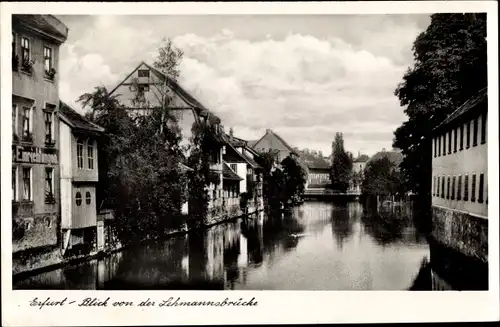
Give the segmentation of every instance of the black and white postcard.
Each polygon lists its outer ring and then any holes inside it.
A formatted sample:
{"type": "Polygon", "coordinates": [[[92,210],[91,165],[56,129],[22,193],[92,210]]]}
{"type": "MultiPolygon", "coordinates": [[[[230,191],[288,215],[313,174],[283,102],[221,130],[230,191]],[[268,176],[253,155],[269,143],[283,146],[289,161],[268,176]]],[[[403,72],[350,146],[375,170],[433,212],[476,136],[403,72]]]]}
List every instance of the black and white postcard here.
{"type": "Polygon", "coordinates": [[[1,4],[2,226],[2,322],[5,326],[107,325],[468,321],[499,320],[498,277],[498,6],[494,1],[275,3],[5,3],[1,4]]]}

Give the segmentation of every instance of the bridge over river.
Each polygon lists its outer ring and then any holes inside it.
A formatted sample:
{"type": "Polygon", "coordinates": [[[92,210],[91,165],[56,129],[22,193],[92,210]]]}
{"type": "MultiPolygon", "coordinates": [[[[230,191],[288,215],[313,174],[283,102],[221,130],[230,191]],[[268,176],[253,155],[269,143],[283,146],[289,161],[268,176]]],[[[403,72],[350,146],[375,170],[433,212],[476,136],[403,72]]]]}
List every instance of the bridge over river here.
{"type": "Polygon", "coordinates": [[[306,188],[304,195],[305,200],[306,199],[323,199],[337,197],[341,197],[349,199],[357,199],[362,194],[358,191],[350,191],[343,193],[326,188],[322,187],[324,188],[306,188]]]}

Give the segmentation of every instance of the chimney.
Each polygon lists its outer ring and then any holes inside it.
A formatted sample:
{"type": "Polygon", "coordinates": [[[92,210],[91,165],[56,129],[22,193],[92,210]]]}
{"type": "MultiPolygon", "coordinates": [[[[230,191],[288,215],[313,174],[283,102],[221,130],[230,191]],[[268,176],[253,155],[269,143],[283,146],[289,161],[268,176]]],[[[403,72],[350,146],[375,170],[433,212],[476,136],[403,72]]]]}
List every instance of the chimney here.
{"type": "Polygon", "coordinates": [[[231,127],[229,131],[229,135],[230,135],[232,139],[233,135],[233,128],[231,127]]]}
{"type": "Polygon", "coordinates": [[[271,133],[271,129],[266,129],[266,134],[271,133]]]}

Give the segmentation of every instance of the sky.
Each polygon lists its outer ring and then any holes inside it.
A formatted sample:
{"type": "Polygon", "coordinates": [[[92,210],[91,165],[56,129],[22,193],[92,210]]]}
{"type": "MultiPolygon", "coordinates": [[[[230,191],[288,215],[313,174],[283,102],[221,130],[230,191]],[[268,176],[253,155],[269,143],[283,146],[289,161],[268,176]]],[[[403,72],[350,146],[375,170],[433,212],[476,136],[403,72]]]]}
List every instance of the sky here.
{"type": "Polygon", "coordinates": [[[416,37],[431,23],[428,15],[286,15],[112,16],[65,15],[57,17],[69,27],[69,37],[60,50],[60,98],[82,111],[76,100],[81,94],[93,91],[94,87],[102,85],[111,90],[119,83],[142,61],[153,63],[162,38],[171,38],[173,44],[184,52],[179,81],[184,88],[221,119],[226,132],[232,127],[235,136],[250,140],[259,139],[269,127],[294,147],[314,149],[328,156],[336,132],[343,132],[346,151],[371,155],[383,149],[392,147],[393,132],[406,118],[394,92],[408,68],[413,65],[412,44],[416,37]]]}

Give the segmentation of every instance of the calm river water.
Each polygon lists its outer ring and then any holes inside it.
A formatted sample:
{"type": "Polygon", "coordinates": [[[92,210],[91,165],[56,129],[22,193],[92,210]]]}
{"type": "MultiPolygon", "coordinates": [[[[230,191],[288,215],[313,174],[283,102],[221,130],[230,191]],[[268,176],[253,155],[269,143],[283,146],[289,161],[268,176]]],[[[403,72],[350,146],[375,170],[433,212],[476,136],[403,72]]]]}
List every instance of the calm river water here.
{"type": "Polygon", "coordinates": [[[207,230],[174,237],[162,242],[130,248],[105,258],[36,275],[16,283],[15,288],[20,289],[238,289],[264,290],[405,290],[414,288],[415,282],[429,256],[429,247],[424,236],[414,227],[411,209],[405,207],[393,208],[390,212],[374,213],[364,213],[360,204],[356,202],[338,205],[325,202],[307,202],[287,214],[275,217],[263,214],[246,220],[240,220],[217,225],[207,230]]]}

